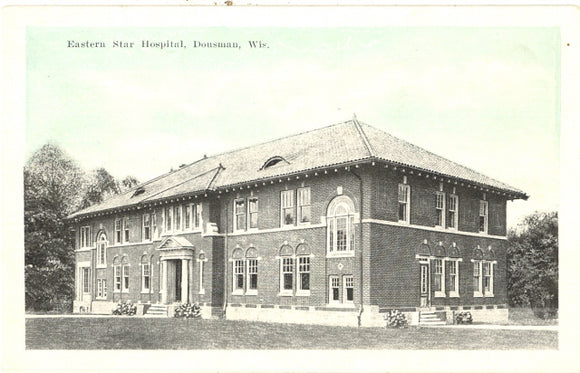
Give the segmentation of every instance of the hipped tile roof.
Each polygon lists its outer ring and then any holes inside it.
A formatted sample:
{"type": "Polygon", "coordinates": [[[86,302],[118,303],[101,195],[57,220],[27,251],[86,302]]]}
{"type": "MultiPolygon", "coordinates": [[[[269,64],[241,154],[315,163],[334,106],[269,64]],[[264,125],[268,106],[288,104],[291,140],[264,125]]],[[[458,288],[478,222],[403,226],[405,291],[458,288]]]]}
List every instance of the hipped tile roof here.
{"type": "Polygon", "coordinates": [[[114,196],[101,203],[73,213],[69,218],[78,217],[88,214],[148,203],[198,193],[205,193],[269,179],[328,167],[375,161],[383,162],[452,178],[510,194],[515,198],[527,198],[526,194],[520,190],[439,156],[354,119],[345,122],[256,145],[204,158],[188,165],[144,183],[122,194],[114,196]],[[270,167],[263,168],[266,161],[275,156],[280,157],[284,160],[270,167]],[[135,191],[140,189],[144,191],[136,195],[135,191]]]}

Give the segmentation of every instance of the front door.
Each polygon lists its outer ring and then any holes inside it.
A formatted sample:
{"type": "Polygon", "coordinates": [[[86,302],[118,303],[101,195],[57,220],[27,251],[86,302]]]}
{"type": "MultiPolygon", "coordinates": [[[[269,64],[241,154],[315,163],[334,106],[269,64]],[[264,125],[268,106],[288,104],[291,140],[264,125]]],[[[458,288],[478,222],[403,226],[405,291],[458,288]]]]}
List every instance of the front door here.
{"type": "Polygon", "coordinates": [[[429,286],[430,288],[429,277],[429,265],[426,263],[421,263],[420,266],[420,307],[430,307],[430,299],[429,295],[430,291],[429,286]]]}
{"type": "Polygon", "coordinates": [[[182,298],[182,261],[180,260],[176,260],[175,263],[175,301],[177,302],[181,302],[182,298]]]}

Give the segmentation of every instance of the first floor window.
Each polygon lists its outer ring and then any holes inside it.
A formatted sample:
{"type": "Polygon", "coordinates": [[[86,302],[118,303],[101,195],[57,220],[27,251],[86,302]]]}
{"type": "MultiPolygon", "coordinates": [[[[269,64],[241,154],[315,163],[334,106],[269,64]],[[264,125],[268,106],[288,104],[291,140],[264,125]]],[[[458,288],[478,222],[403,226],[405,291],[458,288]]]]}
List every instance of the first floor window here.
{"type": "Polygon", "coordinates": [[[485,296],[492,296],[493,294],[493,264],[490,262],[484,262],[482,263],[483,281],[483,291],[485,296]]]}
{"type": "Polygon", "coordinates": [[[298,259],[298,263],[299,275],[298,290],[306,291],[310,291],[310,256],[299,256],[298,259]]]}
{"type": "Polygon", "coordinates": [[[104,279],[97,279],[97,297],[101,298],[105,298],[107,297],[107,293],[106,280],[104,279]]]}
{"type": "Polygon", "coordinates": [[[354,300],[354,280],[353,276],[344,276],[344,302],[347,303],[352,303],[354,300]]]}
{"type": "Polygon", "coordinates": [[[248,283],[248,289],[251,290],[257,290],[258,282],[258,260],[256,259],[248,259],[247,261],[248,283]]]}
{"type": "Polygon", "coordinates": [[[129,290],[129,265],[124,265],[122,266],[123,274],[123,289],[121,289],[125,292],[129,290]]]}
{"type": "Polygon", "coordinates": [[[149,291],[150,289],[151,276],[150,271],[151,268],[149,263],[145,263],[147,264],[142,264],[142,291],[149,291]]]}
{"type": "Polygon", "coordinates": [[[82,279],[83,289],[83,293],[89,293],[90,291],[90,268],[88,267],[83,267],[82,270],[82,279]]]}
{"type": "Polygon", "coordinates": [[[433,290],[437,292],[442,292],[444,291],[443,284],[443,260],[441,259],[434,259],[433,262],[434,275],[433,276],[433,290]]]}
{"type": "Polygon", "coordinates": [[[234,261],[234,291],[243,291],[244,289],[244,261],[241,259],[239,259],[234,261]]]}
{"type": "Polygon", "coordinates": [[[122,266],[118,265],[114,267],[114,278],[115,286],[114,290],[116,291],[120,291],[121,289],[121,267],[122,266]]]}
{"type": "Polygon", "coordinates": [[[281,287],[283,291],[293,291],[293,284],[294,262],[294,258],[282,258],[282,282],[281,287]]]}
{"type": "Polygon", "coordinates": [[[478,294],[477,293],[481,294],[482,293],[481,284],[481,262],[479,261],[474,261],[473,266],[473,281],[474,293],[478,294]]]}
{"type": "Polygon", "coordinates": [[[335,276],[331,276],[330,279],[330,290],[329,299],[331,303],[335,303],[340,302],[340,281],[339,277],[335,276]]]}
{"type": "Polygon", "coordinates": [[[452,260],[451,259],[448,263],[449,273],[449,290],[450,296],[458,296],[459,294],[459,283],[458,278],[459,280],[458,269],[458,261],[452,260]]]}

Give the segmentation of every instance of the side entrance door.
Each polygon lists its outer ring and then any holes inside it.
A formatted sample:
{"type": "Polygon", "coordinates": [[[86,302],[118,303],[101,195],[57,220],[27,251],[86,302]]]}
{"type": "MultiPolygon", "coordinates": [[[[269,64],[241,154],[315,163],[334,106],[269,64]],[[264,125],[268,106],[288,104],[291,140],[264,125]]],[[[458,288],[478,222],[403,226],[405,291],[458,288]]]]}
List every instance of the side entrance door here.
{"type": "Polygon", "coordinates": [[[429,267],[428,263],[420,263],[420,307],[430,307],[430,294],[429,267]]]}

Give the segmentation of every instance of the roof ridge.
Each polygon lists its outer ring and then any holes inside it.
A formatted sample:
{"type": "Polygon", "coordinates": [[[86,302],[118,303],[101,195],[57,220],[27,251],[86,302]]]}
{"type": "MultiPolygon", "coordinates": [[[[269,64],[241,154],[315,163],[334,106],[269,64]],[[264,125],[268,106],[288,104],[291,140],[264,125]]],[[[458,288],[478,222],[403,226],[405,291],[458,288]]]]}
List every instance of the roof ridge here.
{"type": "MultiPolygon", "coordinates": [[[[393,135],[379,128],[374,127],[368,124],[363,122],[362,124],[368,127],[370,127],[385,134],[414,148],[425,152],[431,155],[452,163],[457,166],[461,167],[472,172],[476,174],[492,180],[512,189],[513,190],[522,192],[522,191],[506,183],[482,173],[455,161],[448,158],[435,153],[429,150],[414,144],[406,140],[393,135]]],[[[413,167],[412,165],[408,167],[413,167]]]]}
{"type": "Polygon", "coordinates": [[[366,148],[368,152],[370,157],[375,157],[375,152],[368,138],[368,137],[364,131],[358,120],[355,116],[352,120],[353,123],[358,132],[362,139],[363,143],[366,148]]]}

